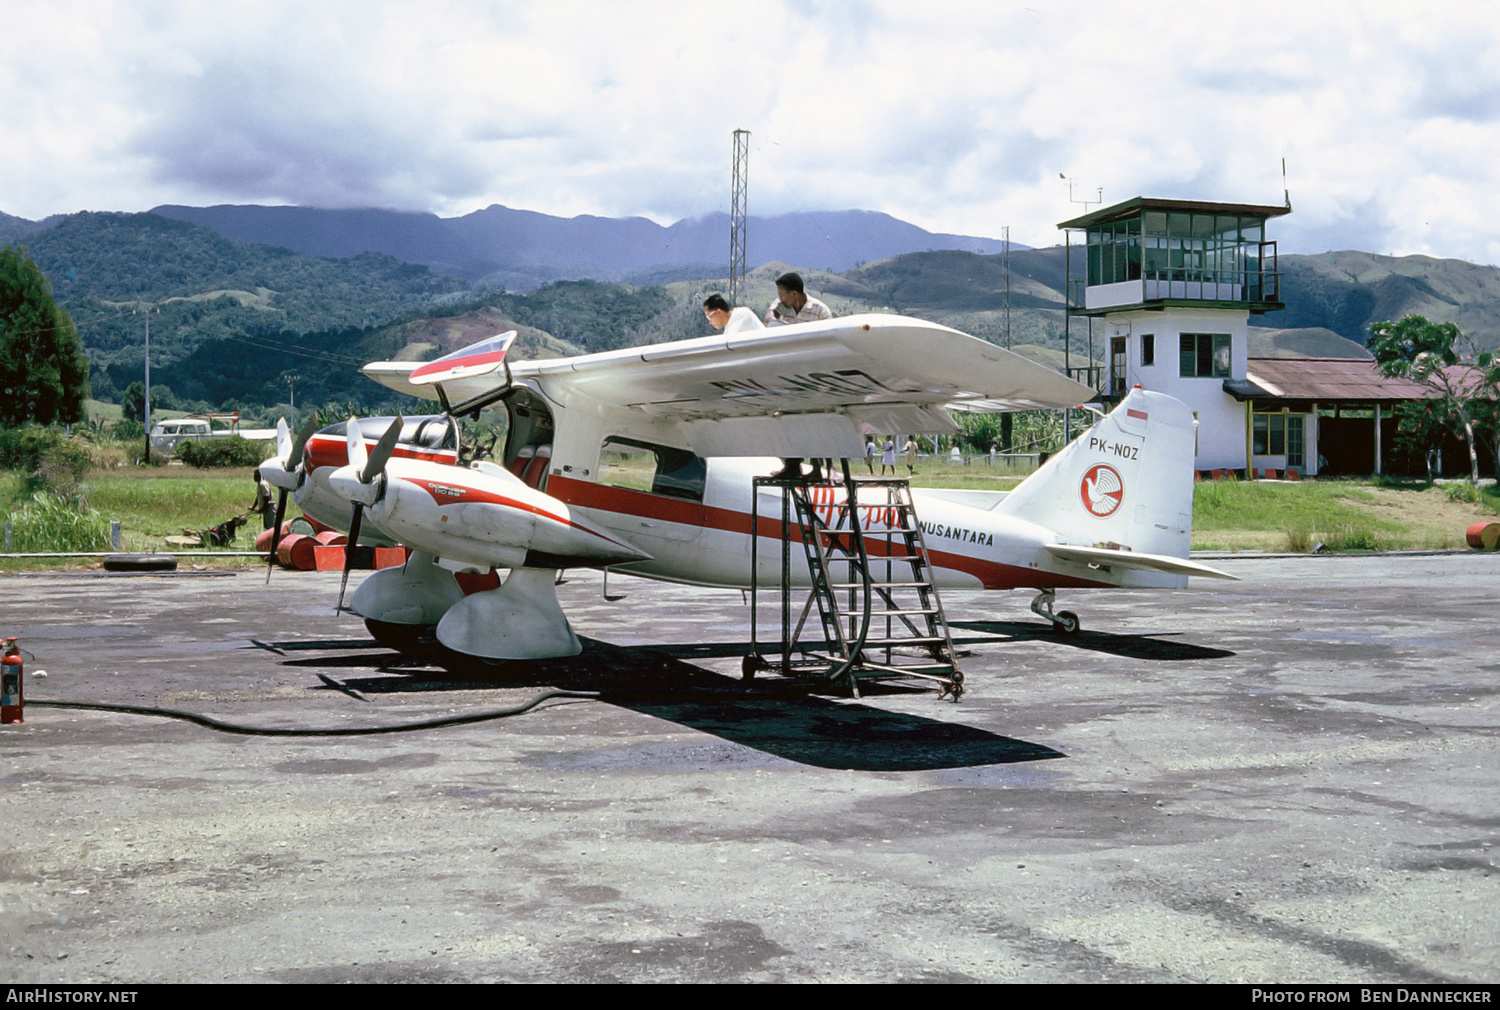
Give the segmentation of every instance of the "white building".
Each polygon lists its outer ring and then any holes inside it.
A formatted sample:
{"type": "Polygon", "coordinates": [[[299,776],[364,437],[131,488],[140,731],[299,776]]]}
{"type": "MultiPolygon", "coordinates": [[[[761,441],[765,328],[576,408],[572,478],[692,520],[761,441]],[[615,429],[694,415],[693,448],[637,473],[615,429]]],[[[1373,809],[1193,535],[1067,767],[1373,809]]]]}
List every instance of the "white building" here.
{"type": "Polygon", "coordinates": [[[1303,414],[1259,418],[1250,399],[1239,399],[1246,391],[1249,315],[1281,309],[1276,243],[1266,238],[1266,220],[1289,213],[1285,207],[1137,198],[1059,224],[1060,228],[1085,232],[1086,279],[1080,304],[1070,285],[1071,313],[1099,319],[1107,355],[1104,399],[1117,402],[1133,385],[1168,393],[1187,404],[1199,421],[1197,470],[1293,468],[1305,473],[1316,472],[1316,452],[1309,453],[1303,414]]]}

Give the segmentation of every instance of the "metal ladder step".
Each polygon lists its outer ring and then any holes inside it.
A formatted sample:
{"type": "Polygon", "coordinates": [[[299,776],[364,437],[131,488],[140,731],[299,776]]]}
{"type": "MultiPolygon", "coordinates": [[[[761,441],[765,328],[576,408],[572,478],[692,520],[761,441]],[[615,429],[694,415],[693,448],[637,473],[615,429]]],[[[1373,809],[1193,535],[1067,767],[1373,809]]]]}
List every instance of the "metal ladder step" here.
{"type": "Polygon", "coordinates": [[[790,477],[756,478],[756,503],[763,486],[782,491],[782,668],[792,668],[791,650],[810,651],[797,642],[816,607],[825,645],[830,657],[829,673],[857,693],[859,675],[887,677],[911,676],[936,681],[944,694],[957,698],[963,688],[938,590],[928,574],[931,566],[908,482],[903,479],[849,479],[846,467],[844,483],[816,482],[790,477]],[[788,601],[787,551],[793,535],[801,540],[813,587],[793,628],[788,601]],[[906,564],[905,578],[890,578],[895,564],[906,564]],[[873,521],[877,528],[865,533],[861,525],[873,521]],[[881,619],[883,634],[872,633],[881,619]],[[915,590],[919,597],[897,595],[915,590]],[[794,515],[798,532],[789,529],[794,515]]]}

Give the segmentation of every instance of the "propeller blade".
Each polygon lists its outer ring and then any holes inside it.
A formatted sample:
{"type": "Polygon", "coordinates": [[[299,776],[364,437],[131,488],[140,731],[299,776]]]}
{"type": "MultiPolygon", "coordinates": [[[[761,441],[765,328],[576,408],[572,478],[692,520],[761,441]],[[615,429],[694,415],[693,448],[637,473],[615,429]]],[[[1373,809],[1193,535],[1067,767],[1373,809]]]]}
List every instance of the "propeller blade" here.
{"type": "Polygon", "coordinates": [[[363,507],[362,503],[356,501],[353,505],[349,534],[345,549],[345,562],[342,575],[340,591],[335,613],[336,615],[343,610],[343,602],[353,558],[353,552],[357,544],[361,524],[363,507]]]}
{"type": "Polygon", "coordinates": [[[292,451],[292,447],[289,429],[285,419],[281,418],[277,421],[275,441],[276,454],[279,459],[286,460],[292,451]]]}
{"type": "Polygon", "coordinates": [[[271,577],[271,573],[276,563],[281,531],[288,495],[287,489],[281,488],[279,492],[273,527],[273,533],[268,560],[268,569],[266,579],[267,586],[271,577]]]}
{"type": "Polygon", "coordinates": [[[363,439],[357,419],[351,416],[348,420],[346,427],[347,460],[349,465],[353,466],[357,472],[362,471],[366,464],[368,458],[363,439]]]}
{"type": "Polygon", "coordinates": [[[384,433],[370,455],[360,474],[361,483],[370,484],[376,476],[382,472],[391,456],[404,424],[404,418],[398,415],[384,433]]]}
{"type": "Polygon", "coordinates": [[[304,423],[297,433],[291,448],[291,454],[287,457],[287,471],[294,471],[300,464],[305,454],[306,443],[318,426],[318,420],[316,416],[311,416],[304,423]]]}

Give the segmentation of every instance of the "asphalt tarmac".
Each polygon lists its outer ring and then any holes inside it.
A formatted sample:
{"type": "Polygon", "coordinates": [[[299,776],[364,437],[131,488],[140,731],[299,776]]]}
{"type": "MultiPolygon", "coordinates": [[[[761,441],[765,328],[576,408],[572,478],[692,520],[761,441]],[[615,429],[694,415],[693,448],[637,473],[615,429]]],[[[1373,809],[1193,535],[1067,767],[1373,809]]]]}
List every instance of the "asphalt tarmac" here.
{"type": "Polygon", "coordinates": [[[582,657],[514,667],[448,670],[377,647],[358,620],[333,614],[337,576],[236,574],[0,576],[0,630],[27,650],[28,698],[162,706],[277,728],[386,726],[515,706],[549,687],[598,692],[599,700],[553,700],[514,718],[394,735],[294,739],[233,735],[167,719],[28,705],[25,724],[0,726],[0,977],[11,982],[342,981],[1001,981],[1500,982],[1500,701],[1500,555],[1215,560],[1245,581],[1163,593],[1060,592],[1085,629],[1063,640],[1026,609],[1026,594],[947,594],[969,690],[957,705],[929,690],[871,689],[859,700],[740,683],[749,616],[739,594],[611,577],[606,603],[597,572],[572,572],[559,594],[586,646],[582,657]]]}

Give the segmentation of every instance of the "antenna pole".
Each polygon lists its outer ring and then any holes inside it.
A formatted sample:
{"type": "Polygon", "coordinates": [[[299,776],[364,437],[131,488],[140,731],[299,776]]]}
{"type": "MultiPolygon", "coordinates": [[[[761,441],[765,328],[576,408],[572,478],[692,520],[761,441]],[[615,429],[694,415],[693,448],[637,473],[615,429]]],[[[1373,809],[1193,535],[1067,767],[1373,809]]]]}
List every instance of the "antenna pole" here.
{"type": "Polygon", "coordinates": [[[729,301],[732,306],[741,304],[747,296],[746,283],[746,249],[748,149],[750,130],[736,129],[733,133],[733,164],[729,278],[729,301]]]}

